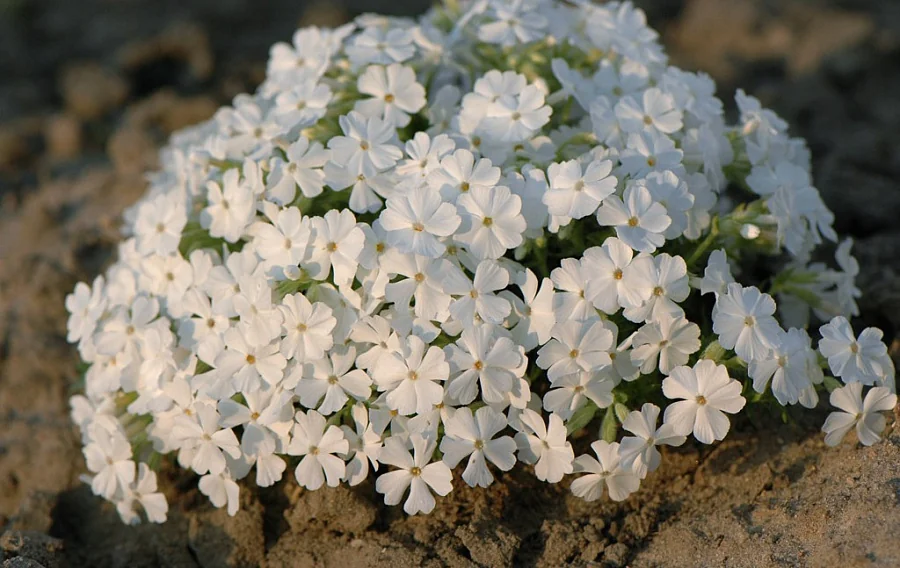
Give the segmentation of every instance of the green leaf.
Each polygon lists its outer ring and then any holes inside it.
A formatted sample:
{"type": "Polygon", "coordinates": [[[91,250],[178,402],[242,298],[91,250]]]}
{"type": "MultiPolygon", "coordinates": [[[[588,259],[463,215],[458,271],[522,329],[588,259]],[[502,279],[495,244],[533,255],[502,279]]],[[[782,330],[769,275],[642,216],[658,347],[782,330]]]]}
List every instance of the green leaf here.
{"type": "Polygon", "coordinates": [[[824,381],[824,385],[827,391],[830,393],[837,389],[842,387],[842,385],[836,378],[829,376],[825,376],[824,381]]]}
{"type": "Polygon", "coordinates": [[[618,426],[616,421],[614,407],[610,405],[607,409],[602,422],[600,430],[600,435],[603,440],[610,443],[616,441],[618,426]]]}
{"type": "Polygon", "coordinates": [[[630,411],[626,405],[619,403],[615,403],[613,406],[616,417],[620,423],[624,423],[624,421],[627,417],[630,411]]]}
{"type": "Polygon", "coordinates": [[[702,359],[708,359],[718,363],[722,361],[727,351],[722,347],[718,341],[715,340],[705,348],[701,356],[702,359]]]}
{"type": "Polygon", "coordinates": [[[576,411],[567,423],[567,433],[571,435],[573,433],[585,427],[594,417],[598,409],[596,405],[592,401],[588,401],[585,406],[576,411]]]}

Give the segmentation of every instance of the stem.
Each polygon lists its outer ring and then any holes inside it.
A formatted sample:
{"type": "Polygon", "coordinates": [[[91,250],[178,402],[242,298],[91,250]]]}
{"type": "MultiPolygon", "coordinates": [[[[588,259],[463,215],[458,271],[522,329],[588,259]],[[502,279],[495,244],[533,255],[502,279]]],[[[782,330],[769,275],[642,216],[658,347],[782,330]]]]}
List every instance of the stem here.
{"type": "Polygon", "coordinates": [[[687,259],[687,266],[694,266],[700,258],[712,245],[716,240],[719,234],[718,216],[712,217],[710,232],[704,240],[695,250],[693,254],[687,259]]]}

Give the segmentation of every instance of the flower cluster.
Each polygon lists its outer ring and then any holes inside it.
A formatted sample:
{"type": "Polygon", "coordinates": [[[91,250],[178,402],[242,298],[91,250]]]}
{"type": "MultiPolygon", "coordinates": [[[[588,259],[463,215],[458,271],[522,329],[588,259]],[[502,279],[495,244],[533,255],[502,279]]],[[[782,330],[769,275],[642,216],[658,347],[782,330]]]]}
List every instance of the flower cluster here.
{"type": "Polygon", "coordinates": [[[128,211],[117,262],[91,284],[79,283],[67,300],[69,336],[85,363],[83,394],[72,398],[72,415],[81,432],[92,491],[115,503],[124,521],[165,521],[168,506],[153,473],[165,457],[194,472],[213,505],[237,512],[241,479],[251,476],[259,486],[272,486],[291,467],[298,483],[307,489],[361,483],[376,471],[375,490],[410,514],[430,511],[453,487],[454,468],[467,485],[485,487],[521,461],[549,484],[575,474],[570,490],[585,499],[626,499],[661,462],[660,445],[679,446],[690,436],[706,445],[726,437],[732,416],[749,404],[816,406],[823,391],[837,409],[824,424],[827,444],[837,444],[852,427],[864,445],[877,441],[895,401],[894,368],[877,328],[854,333],[847,318],[857,315],[856,265],[847,240],[837,246],[834,266],[812,259],[819,244],[835,240],[832,217],[810,180],[809,152],[781,119],[739,90],[737,124],[728,124],[711,78],[669,66],[657,37],[631,2],[479,0],[446,3],[416,20],[368,15],[335,30],[307,28],[272,48],[266,79],[255,95],[242,95],[207,123],[174,135],[145,197],[128,211]],[[569,436],[586,431],[597,438],[588,454],[577,456],[569,436]],[[806,331],[812,321],[821,323],[817,345],[806,331]]]}

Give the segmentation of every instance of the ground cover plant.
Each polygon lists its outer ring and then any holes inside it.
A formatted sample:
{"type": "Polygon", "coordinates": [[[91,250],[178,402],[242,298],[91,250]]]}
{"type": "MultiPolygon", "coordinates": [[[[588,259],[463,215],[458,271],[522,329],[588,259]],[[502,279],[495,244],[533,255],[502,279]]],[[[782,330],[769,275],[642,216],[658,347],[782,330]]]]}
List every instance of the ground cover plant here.
{"type": "Polygon", "coordinates": [[[823,425],[827,444],[837,444],[851,429],[863,445],[876,442],[896,401],[893,366],[876,328],[854,332],[847,318],[857,314],[856,263],[810,179],[808,150],[781,119],[739,90],[737,124],[728,124],[710,78],[670,67],[653,31],[631,3],[491,2],[446,3],[417,20],[366,16],[335,30],[308,28],[272,48],[267,79],[254,96],[240,96],[211,121],[174,136],[144,198],[128,212],[118,261],[90,285],[81,283],[67,300],[70,336],[85,362],[83,393],[72,398],[72,416],[81,429],[92,491],[115,503],[124,521],[165,521],[167,506],[153,473],[164,458],[199,474],[199,488],[215,505],[236,513],[241,480],[251,474],[259,486],[273,485],[289,472],[308,490],[376,477],[375,490],[410,514],[429,512],[452,488],[453,471],[471,486],[489,486],[495,471],[532,463],[536,477],[553,484],[571,474],[576,496],[624,500],[661,462],[658,446],[722,440],[730,430],[729,417],[749,407],[816,406],[824,397],[836,408],[823,425]],[[577,458],[569,438],[585,430],[598,439],[577,458]],[[834,263],[821,263],[819,245],[832,246],[834,263]]]}

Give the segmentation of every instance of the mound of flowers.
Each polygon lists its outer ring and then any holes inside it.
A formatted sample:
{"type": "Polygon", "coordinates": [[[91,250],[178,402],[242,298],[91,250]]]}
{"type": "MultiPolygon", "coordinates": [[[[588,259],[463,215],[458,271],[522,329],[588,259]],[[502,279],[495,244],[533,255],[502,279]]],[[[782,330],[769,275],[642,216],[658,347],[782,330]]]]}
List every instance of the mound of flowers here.
{"type": "Polygon", "coordinates": [[[659,446],[722,441],[735,415],[751,405],[816,407],[824,397],[836,408],[823,425],[827,444],[837,445],[851,429],[862,444],[876,443],[896,402],[893,365],[877,328],[854,331],[847,319],[858,314],[857,263],[832,229],[833,217],[811,182],[809,153],[803,140],[788,136],[786,122],[739,90],[737,123],[728,123],[710,77],[673,68],[642,12],[626,2],[479,0],[444,3],[416,20],[368,15],[337,29],[306,28],[272,48],[266,80],[254,95],[241,95],[206,123],[174,135],[144,197],[127,212],[117,261],[91,284],[79,283],[67,300],[69,341],[77,344],[84,366],[82,393],[71,398],[72,416],[81,430],[92,492],[115,503],[124,522],[165,521],[168,507],[154,474],[165,459],[193,472],[213,505],[237,512],[242,478],[267,487],[290,475],[307,490],[374,479],[376,493],[411,514],[430,512],[459,476],[467,485],[486,487],[520,462],[549,484],[572,475],[571,492],[586,499],[625,499],[661,464],[659,446]],[[587,433],[595,440],[586,454],[576,456],[570,437],[587,433]]]}

